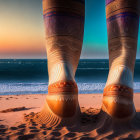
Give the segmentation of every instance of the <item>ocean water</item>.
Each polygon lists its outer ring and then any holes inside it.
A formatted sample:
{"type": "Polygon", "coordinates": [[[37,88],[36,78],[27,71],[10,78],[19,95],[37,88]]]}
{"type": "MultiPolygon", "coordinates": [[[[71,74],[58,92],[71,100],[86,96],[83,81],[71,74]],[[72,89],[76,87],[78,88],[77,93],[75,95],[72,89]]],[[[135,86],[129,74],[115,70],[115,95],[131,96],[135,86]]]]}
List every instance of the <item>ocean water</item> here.
{"type": "MultiPolygon", "coordinates": [[[[43,59],[1,59],[0,62],[0,95],[9,95],[30,94],[41,94],[46,93],[47,95],[48,81],[47,60],[43,59]]],[[[80,59],[78,67],[76,73],[76,80],[78,84],[79,93],[85,93],[83,94],[90,93],[102,93],[106,82],[109,69],[108,59],[80,59]]],[[[136,92],[140,92],[140,60],[136,60],[134,78],[134,91],[136,92]]]]}

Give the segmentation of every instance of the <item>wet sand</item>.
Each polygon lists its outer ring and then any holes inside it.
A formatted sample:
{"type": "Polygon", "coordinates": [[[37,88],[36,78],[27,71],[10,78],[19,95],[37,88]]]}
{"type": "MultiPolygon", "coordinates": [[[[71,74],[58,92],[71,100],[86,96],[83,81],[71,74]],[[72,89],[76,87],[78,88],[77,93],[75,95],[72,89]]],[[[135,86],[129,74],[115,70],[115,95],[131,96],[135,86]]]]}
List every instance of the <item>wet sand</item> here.
{"type": "Polygon", "coordinates": [[[110,117],[103,113],[99,113],[100,111],[102,100],[102,94],[79,94],[79,102],[82,113],[78,123],[73,126],[67,127],[66,126],[58,128],[46,128],[45,125],[41,125],[33,121],[32,118],[34,114],[40,111],[44,104],[46,95],[45,94],[27,95],[16,95],[0,96],[0,139],[10,139],[12,140],[17,139],[21,140],[32,139],[38,140],[41,139],[50,139],[54,140],[57,139],[61,139],[68,140],[66,139],[81,140],[103,139],[106,140],[110,139],[121,140],[140,140],[140,94],[136,93],[134,96],[134,101],[137,113],[133,120],[126,122],[114,122],[110,117]],[[26,118],[28,115],[28,121],[26,118]]]}

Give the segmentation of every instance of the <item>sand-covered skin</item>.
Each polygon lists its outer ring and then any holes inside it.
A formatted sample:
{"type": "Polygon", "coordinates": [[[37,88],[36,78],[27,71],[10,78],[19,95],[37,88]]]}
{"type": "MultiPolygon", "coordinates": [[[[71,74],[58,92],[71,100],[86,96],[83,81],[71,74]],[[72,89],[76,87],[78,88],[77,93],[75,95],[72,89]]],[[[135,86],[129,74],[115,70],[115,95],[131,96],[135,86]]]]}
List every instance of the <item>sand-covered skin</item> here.
{"type": "Polygon", "coordinates": [[[79,102],[81,109],[82,114],[81,115],[78,122],[73,126],[69,127],[64,126],[59,128],[48,128],[44,125],[41,125],[36,122],[34,122],[33,118],[36,113],[40,111],[43,106],[45,99],[46,95],[40,95],[20,95],[18,96],[14,95],[4,96],[0,96],[0,139],[12,139],[10,140],[19,139],[23,140],[30,139],[37,139],[35,140],[44,139],[53,139],[51,140],[60,139],[77,139],[81,140],[104,139],[114,139],[123,140],[121,139],[140,140],[140,101],[139,103],[140,98],[140,94],[134,94],[134,100],[137,111],[137,114],[134,119],[129,122],[114,122],[109,116],[104,113],[99,113],[100,111],[102,100],[102,94],[79,94],[79,102]]]}

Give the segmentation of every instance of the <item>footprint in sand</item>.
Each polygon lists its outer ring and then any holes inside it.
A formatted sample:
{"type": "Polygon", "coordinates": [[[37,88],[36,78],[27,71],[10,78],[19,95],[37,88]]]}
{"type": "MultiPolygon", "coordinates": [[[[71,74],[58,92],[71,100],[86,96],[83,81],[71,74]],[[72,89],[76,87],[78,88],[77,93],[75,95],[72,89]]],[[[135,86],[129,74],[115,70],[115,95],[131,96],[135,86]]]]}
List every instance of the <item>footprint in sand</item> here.
{"type": "Polygon", "coordinates": [[[17,127],[19,128],[25,128],[26,126],[26,124],[22,124],[17,127]]]}
{"type": "Polygon", "coordinates": [[[80,140],[96,140],[94,138],[88,137],[84,137],[80,138],[80,140]]]}
{"type": "Polygon", "coordinates": [[[37,128],[32,126],[30,127],[28,128],[30,129],[37,129],[37,128]]]}
{"type": "Polygon", "coordinates": [[[59,132],[51,132],[50,134],[56,137],[62,136],[61,135],[61,133],[59,132]]]}
{"type": "Polygon", "coordinates": [[[33,139],[35,136],[35,134],[26,134],[28,135],[23,135],[18,137],[19,140],[24,140],[33,139]]]}
{"type": "Polygon", "coordinates": [[[0,138],[3,136],[5,136],[5,134],[8,129],[8,127],[7,129],[5,125],[0,125],[0,138]]]}
{"type": "Polygon", "coordinates": [[[7,130],[7,128],[0,128],[0,134],[6,132],[7,130]]]}
{"type": "Polygon", "coordinates": [[[24,135],[24,132],[27,130],[23,128],[24,129],[20,129],[14,134],[17,135],[21,135],[19,136],[24,135]]]}
{"type": "Polygon", "coordinates": [[[76,136],[76,133],[72,132],[70,132],[66,134],[65,137],[70,138],[72,138],[76,136]]]}
{"type": "Polygon", "coordinates": [[[11,130],[17,130],[19,128],[15,127],[10,127],[11,130]]]}
{"type": "Polygon", "coordinates": [[[46,129],[46,125],[42,124],[44,125],[40,126],[40,129],[46,129]]]}
{"type": "Polygon", "coordinates": [[[36,133],[40,131],[38,129],[34,129],[29,131],[32,133],[36,133]]]}
{"type": "Polygon", "coordinates": [[[45,131],[43,131],[42,134],[45,135],[48,133],[45,131]]]}

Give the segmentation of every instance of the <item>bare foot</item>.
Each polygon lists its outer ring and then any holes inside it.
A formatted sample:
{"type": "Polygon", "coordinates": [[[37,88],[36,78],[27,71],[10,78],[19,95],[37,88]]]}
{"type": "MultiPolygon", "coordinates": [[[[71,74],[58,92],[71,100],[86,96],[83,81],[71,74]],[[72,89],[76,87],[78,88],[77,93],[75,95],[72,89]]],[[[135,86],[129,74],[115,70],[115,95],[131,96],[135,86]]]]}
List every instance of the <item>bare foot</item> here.
{"type": "Polygon", "coordinates": [[[78,115],[80,115],[80,108],[78,102],[78,89],[76,83],[72,81],[60,81],[49,85],[47,99],[46,97],[46,102],[42,111],[36,114],[34,118],[36,122],[37,121],[41,124],[46,124],[47,127],[53,127],[67,125],[72,125],[72,122],[74,122],[78,119],[78,115]]]}
{"type": "Polygon", "coordinates": [[[118,84],[115,84],[107,86],[104,90],[103,99],[102,110],[108,114],[110,116],[115,119],[122,120],[127,120],[132,118],[135,114],[135,109],[133,101],[133,89],[130,88],[126,86],[118,84]]]}

